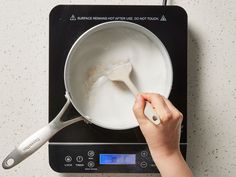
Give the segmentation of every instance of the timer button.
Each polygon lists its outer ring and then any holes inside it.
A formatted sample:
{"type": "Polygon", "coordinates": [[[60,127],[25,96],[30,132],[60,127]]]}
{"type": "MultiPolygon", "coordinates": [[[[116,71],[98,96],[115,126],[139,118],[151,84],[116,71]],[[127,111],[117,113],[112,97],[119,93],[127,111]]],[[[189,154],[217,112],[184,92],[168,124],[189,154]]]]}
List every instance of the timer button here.
{"type": "Polygon", "coordinates": [[[96,165],[95,164],[93,161],[89,161],[88,163],[88,167],[91,168],[92,168],[96,165]]]}
{"type": "Polygon", "coordinates": [[[148,152],[144,150],[145,151],[141,151],[141,156],[143,157],[147,157],[148,156],[148,152]]]}
{"type": "Polygon", "coordinates": [[[147,166],[147,162],[143,161],[140,163],[140,167],[142,168],[146,168],[147,166]]]}
{"type": "Polygon", "coordinates": [[[93,150],[89,150],[87,154],[89,157],[93,157],[95,154],[95,152],[93,150]]]}
{"type": "Polygon", "coordinates": [[[83,160],[83,156],[77,156],[76,159],[77,162],[82,162],[83,160]]]}

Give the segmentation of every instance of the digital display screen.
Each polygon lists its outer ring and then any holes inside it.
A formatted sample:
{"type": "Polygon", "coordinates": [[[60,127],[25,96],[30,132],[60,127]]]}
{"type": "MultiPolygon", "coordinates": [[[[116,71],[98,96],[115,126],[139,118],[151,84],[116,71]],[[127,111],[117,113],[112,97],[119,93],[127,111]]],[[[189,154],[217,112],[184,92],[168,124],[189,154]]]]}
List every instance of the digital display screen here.
{"type": "Polygon", "coordinates": [[[124,165],[128,164],[133,165],[131,164],[136,164],[136,155],[134,154],[100,154],[99,157],[100,157],[99,159],[99,163],[103,165],[124,165]]]}

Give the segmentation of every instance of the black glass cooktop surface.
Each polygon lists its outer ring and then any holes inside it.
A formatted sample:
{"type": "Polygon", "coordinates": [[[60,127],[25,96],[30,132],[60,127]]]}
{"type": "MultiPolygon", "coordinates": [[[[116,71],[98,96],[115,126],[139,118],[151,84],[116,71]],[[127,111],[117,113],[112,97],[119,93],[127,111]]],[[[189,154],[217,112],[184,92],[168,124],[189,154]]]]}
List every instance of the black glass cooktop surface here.
{"type": "MultiPolygon", "coordinates": [[[[173,86],[169,98],[174,105],[182,112],[185,118],[182,123],[181,142],[184,146],[187,141],[187,93],[187,14],[183,9],[177,6],[149,6],[95,5],[61,5],[56,7],[50,12],[49,25],[49,121],[51,121],[58,113],[66,102],[65,96],[64,75],[64,66],[68,52],[77,38],[87,30],[96,25],[104,22],[116,20],[117,21],[129,21],[140,25],[150,30],[160,39],[167,49],[170,56],[173,68],[173,86]]],[[[57,143],[132,143],[145,143],[145,140],[139,128],[139,127],[127,130],[117,131],[105,129],[92,124],[88,124],[81,121],[67,127],[56,134],[50,141],[50,146],[57,143]]],[[[79,117],[79,113],[71,106],[68,114],[79,117]]],[[[50,147],[49,153],[53,154],[54,149],[50,147]]],[[[67,171],[65,170],[57,170],[58,171],[67,171]]],[[[59,168],[58,166],[53,168],[59,168]]]]}

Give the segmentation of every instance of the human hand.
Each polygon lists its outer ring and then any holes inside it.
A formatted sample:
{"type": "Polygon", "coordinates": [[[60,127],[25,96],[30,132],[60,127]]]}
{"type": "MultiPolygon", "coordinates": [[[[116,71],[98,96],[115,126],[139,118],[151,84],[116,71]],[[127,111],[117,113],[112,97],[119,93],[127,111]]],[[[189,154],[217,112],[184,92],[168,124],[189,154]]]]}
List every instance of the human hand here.
{"type": "Polygon", "coordinates": [[[145,138],[150,150],[152,157],[160,172],[163,177],[194,177],[190,169],[183,158],[179,148],[180,134],[180,130],[181,124],[183,117],[182,113],[167,99],[159,94],[149,93],[142,93],[137,96],[133,109],[140,126],[140,128],[145,138]],[[153,124],[144,114],[144,110],[146,101],[150,102],[154,109],[161,119],[161,123],[158,125],[153,124]]]}
{"type": "Polygon", "coordinates": [[[142,93],[137,95],[133,110],[138,122],[139,122],[140,128],[145,138],[150,150],[152,154],[159,157],[163,156],[167,156],[179,151],[180,130],[181,124],[183,117],[182,113],[167,99],[159,94],[149,93],[142,93]],[[158,125],[153,124],[144,114],[144,110],[146,101],[150,102],[157,114],[161,118],[161,123],[158,125]]]}

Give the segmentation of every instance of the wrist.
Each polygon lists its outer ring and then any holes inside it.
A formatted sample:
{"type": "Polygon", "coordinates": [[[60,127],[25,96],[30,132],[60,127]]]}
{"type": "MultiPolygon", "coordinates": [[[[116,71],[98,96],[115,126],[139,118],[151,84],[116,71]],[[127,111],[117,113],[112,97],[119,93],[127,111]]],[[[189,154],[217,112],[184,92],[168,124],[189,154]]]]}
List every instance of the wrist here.
{"type": "Polygon", "coordinates": [[[179,149],[176,149],[176,150],[166,153],[161,153],[157,151],[151,151],[153,159],[162,176],[169,176],[184,177],[182,176],[189,177],[193,177],[193,175],[191,171],[185,161],[179,149]]]}
{"type": "Polygon", "coordinates": [[[170,162],[178,161],[182,161],[183,159],[183,157],[180,151],[180,149],[175,149],[171,151],[170,150],[166,151],[167,150],[163,151],[151,151],[152,156],[154,161],[158,168],[161,166],[168,164],[172,163],[170,162]]]}
{"type": "Polygon", "coordinates": [[[159,161],[159,159],[162,160],[168,158],[172,156],[182,156],[181,152],[180,151],[179,147],[174,148],[170,148],[161,147],[157,148],[150,148],[150,151],[153,157],[156,157],[159,161]]]}

